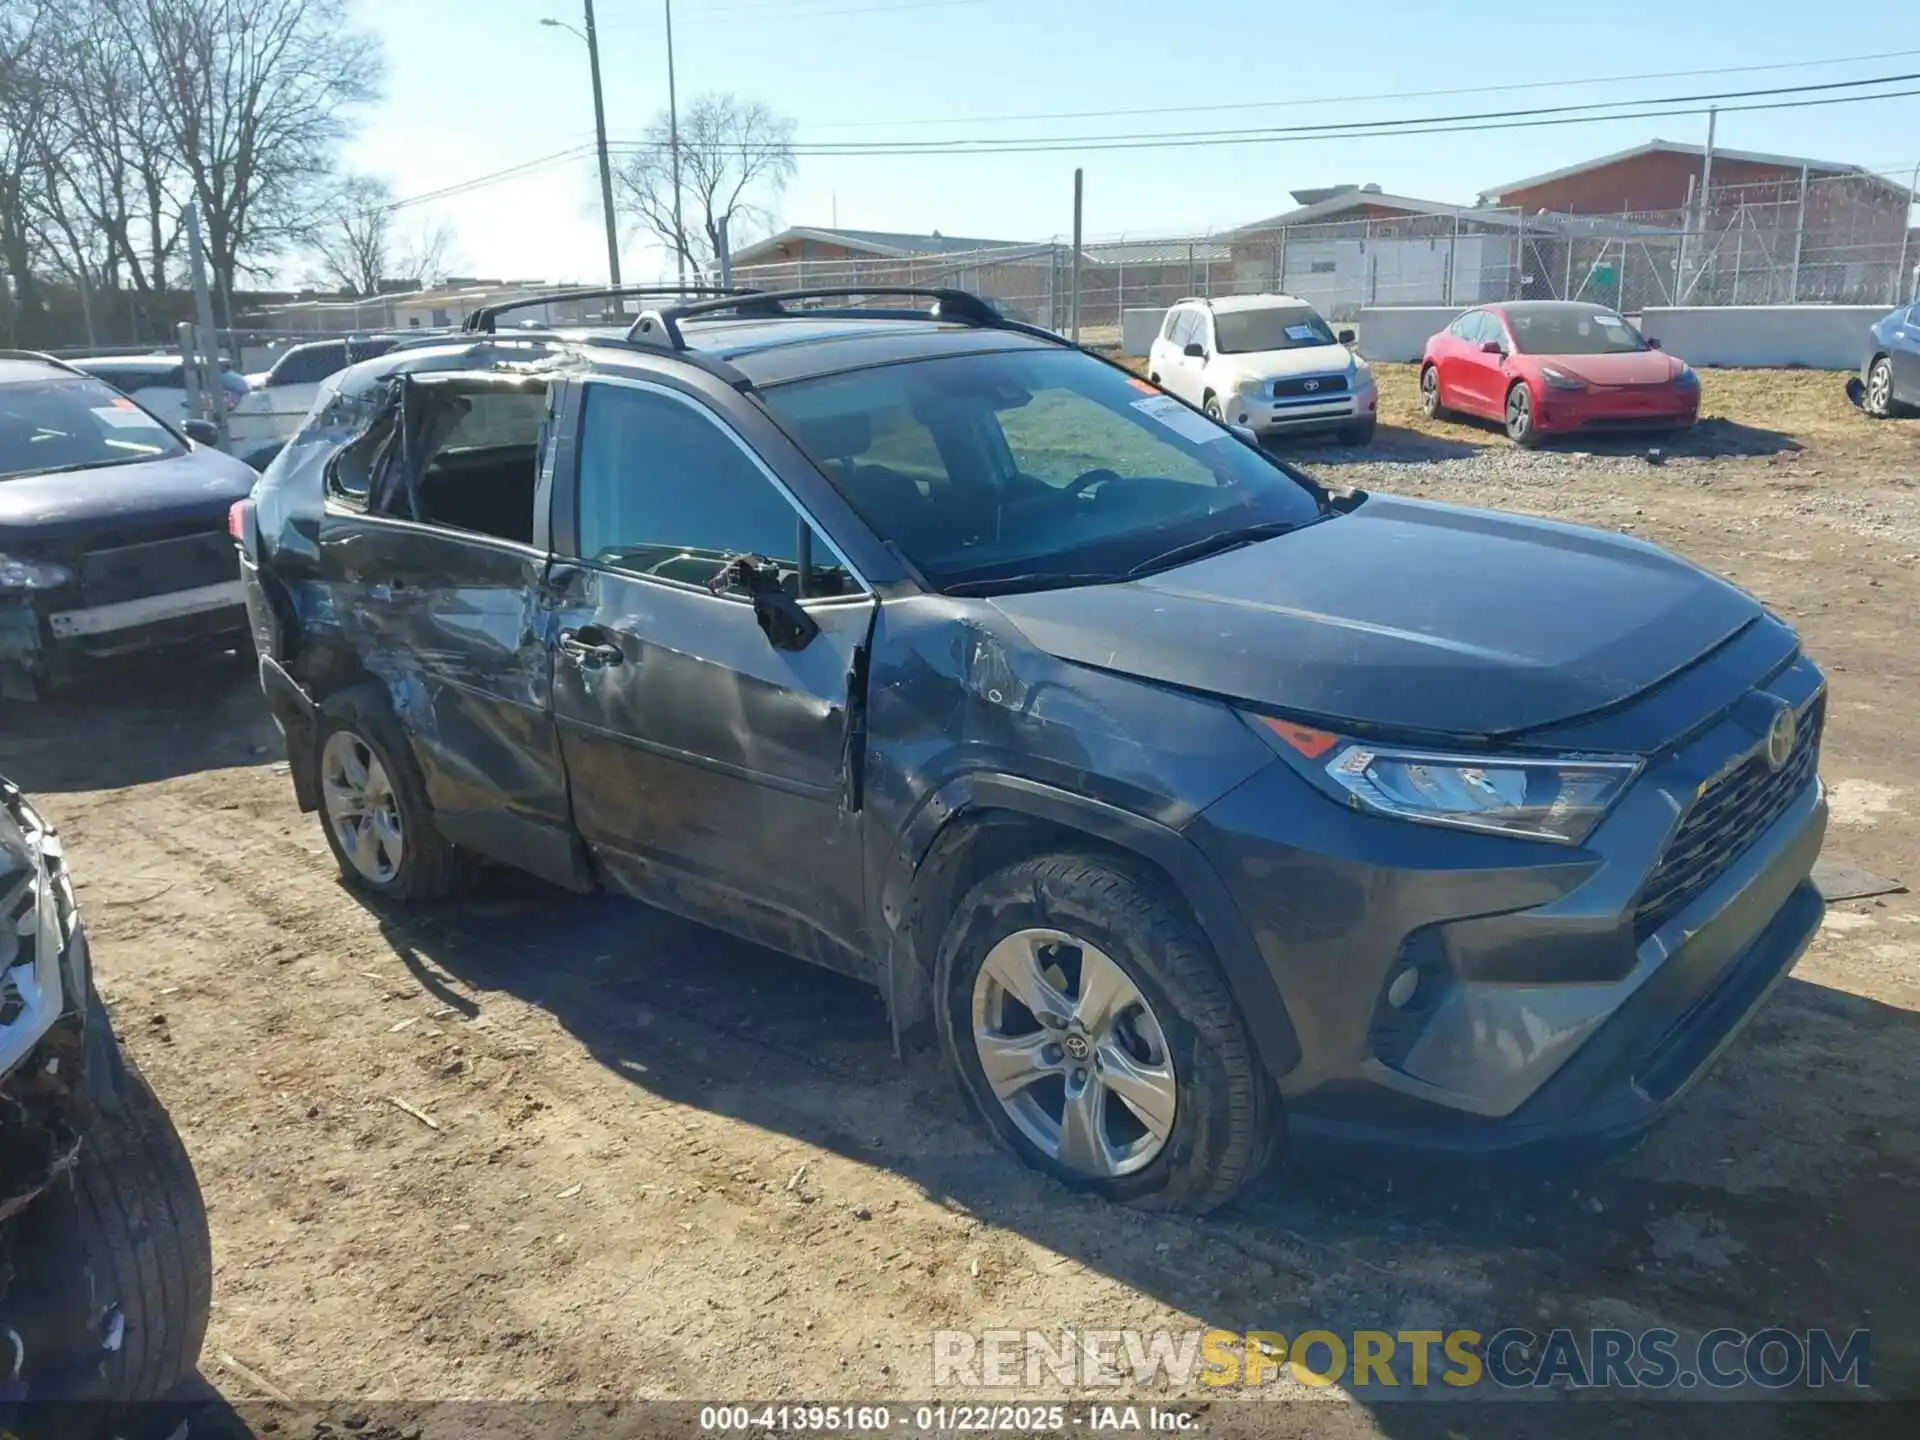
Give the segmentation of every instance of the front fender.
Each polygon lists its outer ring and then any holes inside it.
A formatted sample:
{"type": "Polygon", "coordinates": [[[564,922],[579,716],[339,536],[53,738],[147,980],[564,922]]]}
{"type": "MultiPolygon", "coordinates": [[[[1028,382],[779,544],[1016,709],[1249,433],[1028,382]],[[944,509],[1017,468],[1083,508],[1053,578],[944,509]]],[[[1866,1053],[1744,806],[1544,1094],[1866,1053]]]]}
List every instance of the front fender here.
{"type": "Polygon", "coordinates": [[[1263,1063],[1276,1082],[1296,1065],[1301,1051],[1289,1015],[1251,933],[1222,881],[1202,853],[1180,831],[1099,800],[1016,776],[993,773],[968,773],[954,778],[927,796],[909,819],[883,884],[880,911],[891,938],[886,965],[887,996],[898,1029],[903,1015],[914,1015],[928,1002],[932,956],[920,954],[912,936],[916,894],[926,882],[927,866],[943,836],[956,826],[990,813],[1016,815],[1082,834],[1139,857],[1167,877],[1210,944],[1263,1063]]]}

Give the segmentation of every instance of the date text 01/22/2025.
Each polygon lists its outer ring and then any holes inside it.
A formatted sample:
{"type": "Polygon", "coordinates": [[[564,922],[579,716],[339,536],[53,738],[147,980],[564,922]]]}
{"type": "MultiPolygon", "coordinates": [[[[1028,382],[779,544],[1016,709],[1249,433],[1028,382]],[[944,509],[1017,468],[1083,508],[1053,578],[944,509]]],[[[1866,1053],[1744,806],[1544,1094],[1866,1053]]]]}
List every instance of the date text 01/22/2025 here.
{"type": "Polygon", "coordinates": [[[830,1434],[876,1434],[893,1432],[916,1436],[980,1434],[1042,1435],[1060,1432],[1069,1426],[1096,1431],[1178,1433],[1192,1430],[1202,1411],[1175,1406],[1102,1404],[1072,1409],[1062,1405],[990,1404],[958,1404],[887,1405],[747,1404],[703,1406],[699,1414],[700,1431],[707,1434],[811,1433],[830,1434]]]}

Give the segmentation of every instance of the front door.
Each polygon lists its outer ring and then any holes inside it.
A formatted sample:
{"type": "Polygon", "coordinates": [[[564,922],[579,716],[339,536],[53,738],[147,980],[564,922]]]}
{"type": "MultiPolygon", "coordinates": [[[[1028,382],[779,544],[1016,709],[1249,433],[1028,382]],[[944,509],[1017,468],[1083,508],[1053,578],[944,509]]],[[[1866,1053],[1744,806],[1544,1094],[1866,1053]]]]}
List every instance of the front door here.
{"type": "Polygon", "coordinates": [[[849,758],[858,743],[848,699],[857,694],[876,603],[739,436],[692,394],[646,382],[596,378],[586,383],[573,491],[577,513],[574,563],[561,562],[554,577],[554,703],[578,828],[606,876],[635,896],[827,965],[863,974],[863,885],[849,758]],[[762,581],[781,585],[810,622],[811,636],[770,640],[747,589],[719,578],[729,558],[762,556],[762,581]]]}
{"type": "Polygon", "coordinates": [[[1920,404],[1920,303],[1908,308],[1892,328],[1893,347],[1891,352],[1894,374],[1894,394],[1899,401],[1906,404],[1920,404]]]}

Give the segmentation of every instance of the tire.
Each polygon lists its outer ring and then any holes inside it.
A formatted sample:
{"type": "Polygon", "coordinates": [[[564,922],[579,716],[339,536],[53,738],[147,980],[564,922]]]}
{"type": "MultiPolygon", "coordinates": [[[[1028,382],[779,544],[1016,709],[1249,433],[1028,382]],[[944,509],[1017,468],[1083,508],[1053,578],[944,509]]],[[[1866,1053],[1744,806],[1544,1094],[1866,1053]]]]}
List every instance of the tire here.
{"type": "Polygon", "coordinates": [[[1352,447],[1366,447],[1374,441],[1378,421],[1370,420],[1342,429],[1339,433],[1340,442],[1344,445],[1352,447]]]}
{"type": "Polygon", "coordinates": [[[1534,448],[1541,442],[1534,423],[1531,393],[1526,384],[1522,382],[1514,384],[1508,391],[1505,409],[1505,425],[1508,438],[1522,448],[1534,448]]]}
{"type": "Polygon", "coordinates": [[[1216,397],[1210,393],[1204,397],[1203,408],[1205,414],[1211,419],[1222,425],[1226,424],[1224,413],[1216,397]]]}
{"type": "Polygon", "coordinates": [[[1883,355],[1876,358],[1869,370],[1861,408],[1870,416],[1879,419],[1891,418],[1899,413],[1899,407],[1893,399],[1893,368],[1890,356],[1883,355]]]}
{"type": "Polygon", "coordinates": [[[363,891],[396,900],[419,901],[452,897],[470,886],[478,864],[439,833],[416,761],[382,690],[370,683],[344,690],[322,702],[314,754],[320,819],[329,845],[347,883],[363,891]],[[369,780],[380,776],[385,786],[364,786],[360,798],[368,804],[359,824],[348,827],[358,834],[372,826],[372,849],[357,849],[343,834],[347,810],[355,803],[348,788],[329,779],[337,745],[359,757],[369,780]]]}
{"type": "Polygon", "coordinates": [[[125,1322],[122,1346],[108,1357],[101,1376],[99,1398],[120,1402],[149,1402],[167,1397],[196,1373],[208,1322],[212,1284],[211,1242],[203,1202],[187,1151],[163,1106],[136,1067],[119,1056],[115,1045],[112,1083],[117,1103],[102,1103],[86,1136],[76,1173],[82,1244],[106,1293],[117,1299],[125,1322]]]}
{"type": "Polygon", "coordinates": [[[1447,407],[1441,403],[1437,367],[1430,364],[1423,367],[1420,377],[1421,410],[1426,419],[1437,421],[1446,419],[1450,413],[1447,407]]]}
{"type": "Polygon", "coordinates": [[[945,1053],[967,1097],[997,1136],[1027,1163],[1070,1186],[1140,1207],[1204,1213],[1227,1201],[1267,1166],[1281,1131],[1279,1093],[1258,1058],[1207,944],[1180,906],[1149,880],[1106,858],[1070,853],[1039,856],[1008,867],[980,881],[956,907],[937,957],[938,1021],[945,1053]],[[1022,954],[1042,959],[1032,974],[1074,972],[1075,998],[1050,979],[1042,998],[1077,1006],[1094,960],[1109,960],[1139,1005],[1114,1006],[1114,1025],[1081,1032],[1080,1062],[1046,1037],[1071,1043],[1081,1012],[1057,1030],[1033,1023],[1034,1010],[1009,1005],[994,977],[1009,967],[995,957],[1022,954]],[[1065,1105],[1075,1073],[1087,1088],[1105,1092],[1093,1114],[1103,1157],[1128,1140],[1139,1154],[1096,1168],[1069,1162],[1065,1105]],[[1144,1111],[1116,1097],[1115,1043],[1126,1046],[1139,1074],[1165,1074],[1159,1093],[1172,1095],[1172,1118],[1156,1136],[1143,1121],[1144,1111]],[[1034,1059],[1053,1068],[1001,1101],[983,1067],[983,1043],[1001,1057],[1017,1046],[1043,1044],[1034,1059]],[[1056,1089],[1061,1110],[1052,1147],[1034,1134],[1056,1089]],[[1000,1014],[983,1025],[983,995],[999,995],[1000,1014]],[[1069,942],[1032,950],[1034,931],[1069,942]],[[1024,1033],[1008,1037],[1016,1010],[1024,1033]]]}

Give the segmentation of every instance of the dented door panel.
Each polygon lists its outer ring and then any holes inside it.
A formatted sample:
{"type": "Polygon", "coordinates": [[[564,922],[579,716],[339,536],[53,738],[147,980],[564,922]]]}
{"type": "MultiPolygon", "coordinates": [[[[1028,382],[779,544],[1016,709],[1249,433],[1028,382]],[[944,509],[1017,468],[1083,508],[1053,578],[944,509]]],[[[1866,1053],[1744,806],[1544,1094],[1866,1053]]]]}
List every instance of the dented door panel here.
{"type": "Polygon", "coordinates": [[[549,710],[550,670],[546,615],[540,602],[548,557],[528,547],[379,517],[335,515],[324,530],[323,552],[343,630],[365,667],[383,682],[413,743],[438,820],[451,837],[524,866],[528,853],[500,854],[505,847],[538,839],[523,833],[529,825],[564,836],[568,824],[566,780],[549,710]]]}
{"type": "Polygon", "coordinates": [[[617,648],[617,661],[556,649],[553,698],[578,828],[608,876],[633,895],[833,967],[863,974],[863,901],[858,816],[849,811],[847,697],[855,650],[867,643],[875,606],[869,598],[809,605],[820,632],[803,650],[783,651],[769,644],[748,604],[741,600],[585,565],[554,618],[555,634],[617,648]]]}

